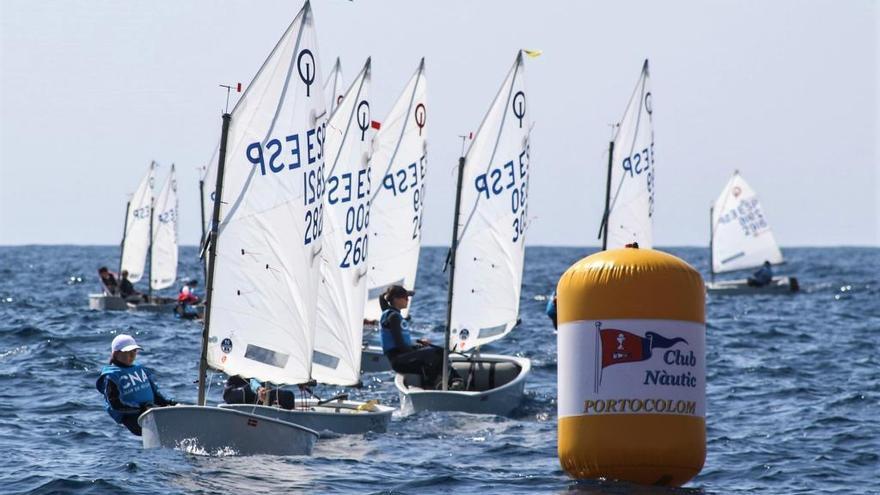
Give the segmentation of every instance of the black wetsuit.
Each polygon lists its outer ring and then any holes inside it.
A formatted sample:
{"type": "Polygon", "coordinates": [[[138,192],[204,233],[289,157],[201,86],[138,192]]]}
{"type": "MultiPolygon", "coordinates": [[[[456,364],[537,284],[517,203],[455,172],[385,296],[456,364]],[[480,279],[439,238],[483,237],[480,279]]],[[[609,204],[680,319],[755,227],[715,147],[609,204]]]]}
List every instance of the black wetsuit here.
{"type": "Polygon", "coordinates": [[[423,388],[434,388],[441,380],[443,365],[443,351],[441,347],[431,346],[413,346],[408,344],[408,330],[406,335],[403,327],[404,321],[400,312],[395,308],[387,308],[380,321],[384,336],[389,334],[394,345],[388,349],[387,343],[383,342],[384,352],[395,372],[405,374],[420,374],[423,378],[423,388]]]}
{"type": "MultiPolygon", "coordinates": [[[[236,375],[228,378],[224,387],[223,396],[224,401],[228,404],[257,404],[258,400],[258,396],[252,389],[248,380],[236,375]]],[[[276,404],[285,409],[293,409],[295,406],[295,395],[292,391],[275,388],[270,390],[269,397],[270,406],[276,404]]]]}
{"type": "Polygon", "coordinates": [[[120,292],[121,297],[126,298],[130,296],[135,294],[136,292],[131,282],[127,278],[123,278],[119,286],[120,292]]]}
{"type": "Polygon", "coordinates": [[[115,277],[111,273],[107,273],[107,277],[101,277],[102,284],[103,284],[107,292],[111,295],[116,295],[119,289],[118,283],[115,277]]]}

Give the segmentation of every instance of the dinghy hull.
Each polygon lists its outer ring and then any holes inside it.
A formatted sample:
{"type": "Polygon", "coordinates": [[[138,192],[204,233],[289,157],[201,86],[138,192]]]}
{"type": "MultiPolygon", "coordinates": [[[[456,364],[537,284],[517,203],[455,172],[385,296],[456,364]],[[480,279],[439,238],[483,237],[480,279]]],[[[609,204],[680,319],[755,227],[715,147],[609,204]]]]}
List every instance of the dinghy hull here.
{"type": "Polygon", "coordinates": [[[89,294],[89,309],[101,311],[107,310],[120,311],[128,310],[126,302],[123,298],[116,296],[111,296],[103,294],[89,294]]]}
{"type": "MultiPolygon", "coordinates": [[[[530,359],[517,357],[486,354],[478,356],[472,381],[478,390],[427,390],[411,385],[416,376],[398,374],[395,379],[395,384],[400,394],[401,411],[406,414],[422,411],[455,411],[476,414],[492,414],[502,416],[508,415],[521,404],[524,394],[525,381],[531,367],[530,359]],[[496,386],[494,380],[504,382],[496,386]]],[[[463,378],[467,379],[470,364],[464,356],[455,355],[450,357],[453,366],[463,378]]]]}
{"type": "Polygon", "coordinates": [[[735,295],[758,294],[791,294],[799,291],[799,284],[797,278],[793,277],[774,277],[769,284],[761,287],[749,286],[746,279],[730,280],[706,283],[706,288],[707,292],[715,295],[735,295]]]}
{"type": "Polygon", "coordinates": [[[212,455],[310,455],[318,436],[317,432],[296,424],[234,410],[215,407],[191,406],[176,406],[161,408],[152,408],[137,419],[143,430],[142,439],[144,449],[161,448],[175,448],[192,453],[212,455]]]}
{"type": "Polygon", "coordinates": [[[361,366],[361,371],[365,373],[370,372],[376,372],[391,371],[391,367],[390,363],[379,346],[368,345],[363,347],[362,351],[361,366]]]}
{"type": "Polygon", "coordinates": [[[221,408],[245,412],[289,422],[320,432],[329,432],[341,434],[361,434],[369,432],[386,433],[394,408],[380,405],[374,405],[374,411],[357,411],[358,406],[365,404],[361,402],[342,400],[320,405],[316,399],[309,399],[305,402],[303,410],[299,408],[301,403],[297,400],[297,409],[289,410],[276,407],[261,406],[246,404],[222,404],[221,408]]]}
{"type": "Polygon", "coordinates": [[[128,302],[127,306],[129,310],[143,312],[166,313],[173,313],[178,304],[175,299],[154,297],[151,300],[142,302],[128,302]]]}

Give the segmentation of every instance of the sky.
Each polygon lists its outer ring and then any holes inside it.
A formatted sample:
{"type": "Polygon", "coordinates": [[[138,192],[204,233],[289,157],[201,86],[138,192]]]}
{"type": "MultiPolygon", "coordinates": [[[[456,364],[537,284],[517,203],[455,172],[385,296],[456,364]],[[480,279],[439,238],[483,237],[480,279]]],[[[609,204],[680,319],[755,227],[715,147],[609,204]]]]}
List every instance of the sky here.
{"type": "MultiPolygon", "coordinates": [[[[520,48],[543,49],[542,57],[526,60],[525,77],[535,124],[531,141],[530,228],[526,235],[529,245],[595,246],[603,208],[610,124],[620,120],[645,58],[650,59],[655,145],[655,245],[708,245],[708,209],[736,168],[758,193],[778,242],[785,246],[880,245],[880,99],[878,93],[880,58],[880,4],[868,0],[686,1],[524,1],[314,0],[320,64],[325,74],[339,55],[348,85],[368,56],[372,56],[374,117],[387,113],[423,55],[426,59],[429,109],[428,171],[423,240],[426,245],[450,244],[456,161],[461,149],[460,135],[476,129],[520,48]]],[[[160,163],[159,184],[173,162],[179,175],[181,244],[199,243],[198,169],[209,159],[218,139],[226,94],[218,84],[248,83],[303,3],[297,0],[253,2],[249,0],[124,2],[5,0],[0,3],[0,244],[117,244],[122,233],[126,202],[153,159],[160,163]]]]}

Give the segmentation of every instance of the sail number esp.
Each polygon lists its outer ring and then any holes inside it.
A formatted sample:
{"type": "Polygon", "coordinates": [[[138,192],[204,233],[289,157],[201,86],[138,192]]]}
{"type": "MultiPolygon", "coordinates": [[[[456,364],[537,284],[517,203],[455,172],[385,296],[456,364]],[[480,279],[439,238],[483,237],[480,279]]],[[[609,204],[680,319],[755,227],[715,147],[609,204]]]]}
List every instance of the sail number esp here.
{"type": "Polygon", "coordinates": [[[410,194],[412,200],[411,204],[412,210],[412,240],[418,239],[420,235],[425,194],[425,178],[427,162],[426,151],[422,153],[418,163],[414,162],[395,171],[391,171],[385,175],[382,181],[382,187],[392,192],[393,196],[410,194]]]}
{"type": "Polygon", "coordinates": [[[344,173],[337,176],[332,176],[327,179],[327,202],[330,208],[338,208],[345,207],[345,237],[343,245],[343,258],[339,266],[345,268],[357,266],[366,260],[368,239],[366,231],[369,224],[371,183],[370,178],[371,169],[367,167],[354,173],[344,173]]]}
{"type": "Polygon", "coordinates": [[[515,243],[522,241],[527,226],[528,216],[528,194],[530,157],[529,156],[530,147],[528,139],[526,139],[522,150],[516,159],[509,161],[500,167],[491,169],[486,173],[477,175],[473,181],[478,202],[480,199],[491,200],[509,191],[510,211],[513,217],[511,224],[512,230],[511,241],[515,243]]]}
{"type": "Polygon", "coordinates": [[[304,135],[295,133],[288,135],[281,139],[273,138],[266,140],[265,144],[259,141],[250,143],[245,149],[246,159],[254,166],[259,168],[260,177],[269,174],[280,174],[286,171],[301,169],[303,184],[303,200],[306,210],[304,218],[305,226],[303,241],[305,246],[319,239],[323,228],[323,197],[325,186],[323,161],[326,125],[326,121],[322,121],[317,127],[307,130],[304,135]],[[312,166],[318,162],[318,167],[312,166]]]}

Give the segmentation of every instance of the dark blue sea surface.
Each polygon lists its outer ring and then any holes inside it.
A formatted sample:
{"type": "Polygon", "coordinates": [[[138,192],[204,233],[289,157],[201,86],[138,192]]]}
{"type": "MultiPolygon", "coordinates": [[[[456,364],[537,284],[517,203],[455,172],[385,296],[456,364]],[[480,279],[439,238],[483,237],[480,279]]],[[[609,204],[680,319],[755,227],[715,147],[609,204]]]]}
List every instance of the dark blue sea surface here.
{"type": "MultiPolygon", "coordinates": [[[[140,441],[110,419],[93,384],[102,365],[108,360],[110,340],[118,333],[133,333],[145,348],[138,360],[157,371],[162,389],[182,402],[195,402],[201,324],[165,315],[88,311],[87,295],[100,289],[94,272],[99,265],[116,266],[117,247],[31,246],[0,249],[0,493],[98,493],[164,495],[182,493],[451,493],[460,494],[613,493],[880,494],[880,248],[786,249],[787,264],[778,271],[800,277],[802,293],[789,296],[710,296],[707,301],[708,455],[703,472],[683,490],[656,489],[611,482],[572,482],[559,467],[556,450],[556,333],[543,313],[544,299],[567,266],[595,249],[528,247],[521,307],[522,324],[490,350],[529,357],[534,362],[524,403],[511,418],[435,412],[394,418],[387,433],[319,439],[312,457],[205,457],[172,450],[142,450],[140,441]]],[[[444,248],[426,248],[419,267],[418,293],[413,302],[416,333],[427,334],[445,318],[444,248]]],[[[366,387],[353,395],[398,405],[390,372],[366,376],[366,387]]],[[[181,276],[203,279],[195,248],[181,249],[181,276]]],[[[670,251],[706,273],[706,249],[673,247],[670,251]]],[[[219,401],[224,377],[218,373],[211,378],[210,399],[219,401]]]]}

